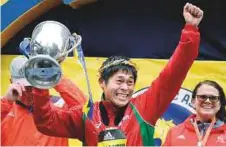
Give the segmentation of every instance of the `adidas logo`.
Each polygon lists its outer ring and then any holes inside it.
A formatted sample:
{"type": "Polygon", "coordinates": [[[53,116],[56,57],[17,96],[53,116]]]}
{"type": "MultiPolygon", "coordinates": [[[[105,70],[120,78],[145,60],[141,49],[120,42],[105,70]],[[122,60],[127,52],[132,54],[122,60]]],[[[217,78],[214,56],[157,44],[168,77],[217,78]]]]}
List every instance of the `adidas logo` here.
{"type": "Polygon", "coordinates": [[[180,139],[185,139],[185,136],[183,135],[181,135],[176,138],[180,139]]]}
{"type": "Polygon", "coordinates": [[[105,141],[108,140],[114,140],[116,138],[113,136],[112,135],[109,131],[106,135],[105,133],[104,139],[105,141]]]}

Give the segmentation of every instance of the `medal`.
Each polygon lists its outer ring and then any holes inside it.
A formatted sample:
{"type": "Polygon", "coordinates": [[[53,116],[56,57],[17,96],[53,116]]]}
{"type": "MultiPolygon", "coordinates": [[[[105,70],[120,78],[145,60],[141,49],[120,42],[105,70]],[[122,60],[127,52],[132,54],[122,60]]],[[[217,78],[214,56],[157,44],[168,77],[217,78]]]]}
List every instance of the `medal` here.
{"type": "Polygon", "coordinates": [[[207,140],[213,127],[215,122],[216,122],[216,119],[214,118],[208,128],[205,135],[203,137],[199,131],[196,119],[195,118],[194,123],[192,123],[194,127],[198,140],[197,145],[198,147],[202,147],[206,145],[207,140]]]}
{"type": "Polygon", "coordinates": [[[202,141],[198,141],[197,145],[198,147],[202,147],[202,141]]]}

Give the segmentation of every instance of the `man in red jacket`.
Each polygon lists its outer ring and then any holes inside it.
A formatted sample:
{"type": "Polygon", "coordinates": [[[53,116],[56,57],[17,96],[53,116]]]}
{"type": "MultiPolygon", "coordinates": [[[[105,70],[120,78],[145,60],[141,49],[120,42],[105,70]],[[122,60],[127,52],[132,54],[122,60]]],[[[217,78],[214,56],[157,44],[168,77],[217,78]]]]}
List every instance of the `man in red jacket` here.
{"type": "MultiPolygon", "coordinates": [[[[32,115],[33,107],[33,95],[31,91],[32,89],[31,85],[27,81],[24,76],[23,66],[27,59],[21,56],[14,58],[10,65],[11,81],[12,84],[9,86],[7,94],[1,99],[1,122],[2,120],[1,129],[1,145],[4,146],[68,146],[68,138],[62,138],[47,136],[37,131],[32,115]]],[[[50,100],[52,104],[54,109],[68,109],[74,105],[79,106],[83,106],[85,103],[85,97],[81,91],[68,79],[63,77],[58,85],[54,89],[59,92],[62,98],[55,96],[51,96],[50,100]]]]}
{"type": "Polygon", "coordinates": [[[103,101],[92,104],[90,106],[91,117],[87,117],[86,113],[84,113],[82,109],[74,108],[62,111],[51,109],[49,101],[49,91],[35,88],[32,91],[34,95],[34,118],[36,126],[39,131],[52,136],[76,138],[82,141],[84,145],[95,146],[121,146],[125,145],[130,146],[154,146],[154,141],[153,137],[154,131],[154,127],[157,120],[164,113],[168,106],[175,96],[180,88],[182,83],[185,78],[187,73],[198,54],[200,35],[198,30],[198,26],[203,16],[203,11],[191,4],[186,4],[183,13],[186,23],[186,24],[182,32],[180,41],[173,55],[166,66],[154,81],[146,92],[132,99],[131,99],[134,89],[137,77],[137,70],[129,58],[118,56],[114,56],[107,59],[102,65],[99,71],[100,75],[99,81],[100,85],[103,90],[103,101]]]}

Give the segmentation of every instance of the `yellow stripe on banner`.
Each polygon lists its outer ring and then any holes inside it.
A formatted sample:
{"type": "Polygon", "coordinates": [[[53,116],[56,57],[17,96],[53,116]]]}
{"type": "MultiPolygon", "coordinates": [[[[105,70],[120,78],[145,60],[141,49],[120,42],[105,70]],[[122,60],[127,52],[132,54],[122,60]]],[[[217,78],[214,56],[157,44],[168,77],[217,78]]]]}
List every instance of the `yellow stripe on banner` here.
{"type": "Polygon", "coordinates": [[[10,0],[1,0],[0,2],[0,6],[4,5],[5,3],[9,1],[10,0]]]}
{"type": "MultiPolygon", "coordinates": [[[[195,62],[189,71],[187,77],[183,83],[182,87],[187,89],[192,90],[196,84],[200,81],[207,79],[214,80],[218,82],[224,89],[226,94],[226,75],[225,77],[226,69],[226,61],[195,61],[195,62]]],[[[132,59],[132,61],[136,63],[138,68],[138,79],[136,85],[137,90],[150,85],[150,82],[155,79],[166,64],[167,60],[143,59],[132,59]]],[[[79,85],[81,89],[87,93],[88,96],[88,91],[86,85],[84,73],[82,68],[80,64],[76,59],[72,57],[68,57],[62,64],[63,74],[71,79],[71,80],[79,85]]],[[[86,57],[86,61],[88,73],[93,95],[94,101],[99,100],[102,91],[98,84],[98,69],[102,63],[106,59],[104,58],[86,57]]],[[[1,55],[1,80],[2,78],[1,85],[1,95],[6,92],[9,81],[9,65],[12,59],[17,56],[13,55],[1,55]]]]}
{"type": "MultiPolygon", "coordinates": [[[[192,90],[197,83],[203,80],[208,79],[217,81],[224,89],[225,94],[226,92],[226,75],[225,77],[226,69],[226,61],[195,61],[188,74],[184,82],[183,83],[182,87],[187,89],[192,90]]],[[[152,81],[158,76],[160,72],[166,64],[167,60],[142,59],[132,59],[133,62],[135,62],[138,68],[138,79],[136,85],[136,90],[149,86],[152,81]]],[[[84,72],[80,65],[74,57],[68,57],[62,64],[62,69],[64,76],[68,77],[79,86],[82,91],[87,95],[88,95],[87,85],[86,85],[84,72]]],[[[101,95],[102,91],[98,83],[98,69],[102,63],[106,58],[88,57],[87,56],[86,61],[88,73],[89,78],[94,101],[100,100],[101,95]]],[[[14,56],[12,55],[1,55],[1,95],[5,94],[9,84],[10,73],[9,72],[9,65],[14,56]]],[[[69,146],[80,146],[82,143],[77,140],[73,139],[69,139],[69,146]]],[[[55,91],[51,90],[51,93],[58,95],[55,91]]],[[[169,124],[174,125],[169,122],[169,124]]]]}

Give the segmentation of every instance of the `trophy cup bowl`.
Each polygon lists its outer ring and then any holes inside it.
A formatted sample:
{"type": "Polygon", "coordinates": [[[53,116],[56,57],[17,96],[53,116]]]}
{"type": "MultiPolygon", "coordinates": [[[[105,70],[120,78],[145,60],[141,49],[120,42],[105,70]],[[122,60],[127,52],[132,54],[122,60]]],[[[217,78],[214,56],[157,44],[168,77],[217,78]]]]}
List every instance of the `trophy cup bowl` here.
{"type": "Polygon", "coordinates": [[[37,25],[32,32],[32,36],[29,43],[29,49],[25,51],[29,59],[25,65],[25,77],[30,84],[35,87],[42,89],[48,89],[54,87],[59,81],[61,77],[62,73],[60,63],[63,62],[70,52],[74,50],[77,46],[81,44],[81,36],[74,33],[73,36],[70,32],[67,27],[60,23],[56,21],[44,21],[37,25]]]}

